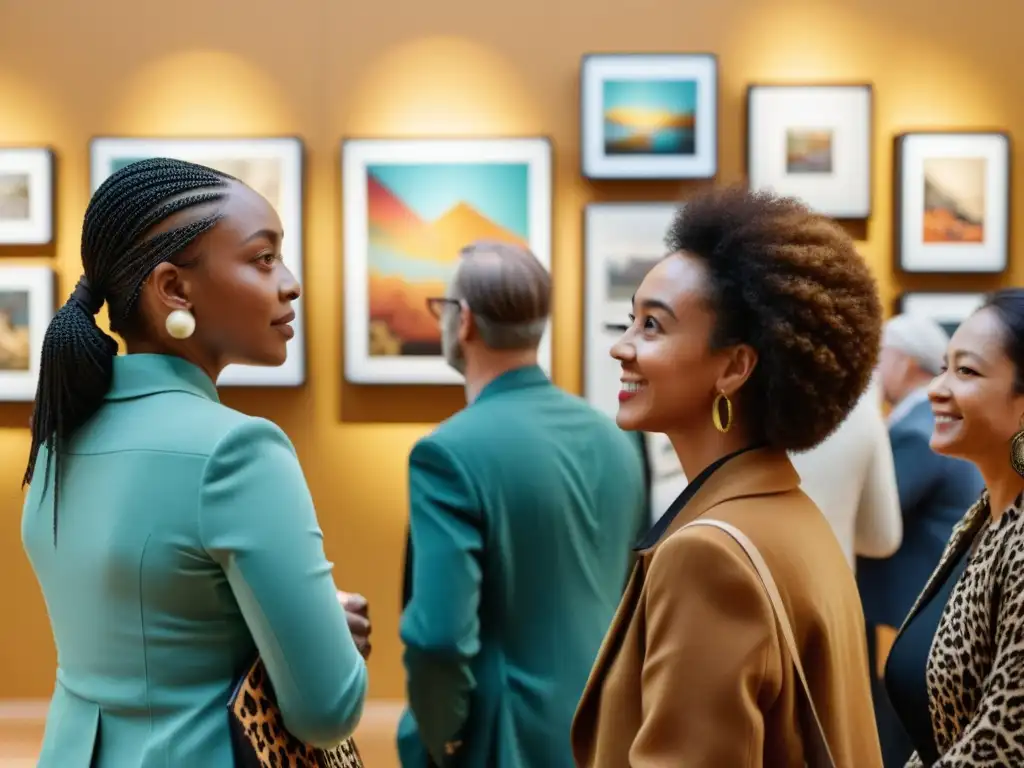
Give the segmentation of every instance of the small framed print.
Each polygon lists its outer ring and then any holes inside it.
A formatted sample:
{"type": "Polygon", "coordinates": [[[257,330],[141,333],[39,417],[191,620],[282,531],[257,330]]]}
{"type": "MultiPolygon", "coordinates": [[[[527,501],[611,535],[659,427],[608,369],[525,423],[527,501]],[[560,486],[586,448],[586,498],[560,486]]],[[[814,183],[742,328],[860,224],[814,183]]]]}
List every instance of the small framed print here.
{"type": "Polygon", "coordinates": [[[718,95],[717,58],[712,54],[592,54],[584,56],[581,69],[581,155],[583,176],[594,179],[685,179],[714,177],[717,172],[717,121],[718,95]]]}
{"type": "Polygon", "coordinates": [[[666,255],[664,238],[680,204],[659,203],[594,203],[586,206],[584,214],[584,351],[583,390],[585,399],[594,407],[614,418],[617,411],[621,372],[620,364],[610,356],[611,347],[627,328],[633,295],[648,271],[666,255]]]}
{"type": "Polygon", "coordinates": [[[895,157],[894,228],[897,265],[905,273],[1002,273],[1008,266],[1010,240],[1010,136],[1004,132],[908,132],[895,137],[895,157]]]}
{"type": "Polygon", "coordinates": [[[0,147],[0,246],[28,245],[33,246],[49,245],[53,242],[54,172],[54,155],[49,148],[32,148],[0,147]]]}
{"type": "Polygon", "coordinates": [[[35,398],[43,340],[49,323],[55,312],[55,272],[49,267],[13,267],[0,267],[0,402],[29,402],[35,398]]]}
{"type": "Polygon", "coordinates": [[[965,319],[982,306],[986,294],[978,292],[951,292],[919,291],[917,292],[906,292],[897,297],[896,308],[897,313],[917,314],[929,317],[938,323],[951,336],[965,319]]]}
{"type": "MultiPolygon", "coordinates": [[[[91,192],[95,191],[105,179],[124,166],[145,158],[166,157],[204,165],[237,178],[263,196],[279,214],[285,235],[282,245],[282,260],[299,280],[303,280],[303,142],[296,137],[236,138],[165,138],[102,137],[91,140],[91,192]]],[[[217,381],[218,386],[277,387],[296,387],[304,385],[306,373],[305,317],[302,298],[292,303],[296,313],[294,322],[295,338],[289,343],[287,360],[283,365],[275,367],[233,364],[226,367],[217,381]]]]}
{"type": "Polygon", "coordinates": [[[872,87],[868,85],[755,85],[748,88],[747,121],[747,171],[751,189],[770,189],[778,194],[798,198],[820,214],[841,219],[861,219],[869,217],[871,210],[872,87]]]}

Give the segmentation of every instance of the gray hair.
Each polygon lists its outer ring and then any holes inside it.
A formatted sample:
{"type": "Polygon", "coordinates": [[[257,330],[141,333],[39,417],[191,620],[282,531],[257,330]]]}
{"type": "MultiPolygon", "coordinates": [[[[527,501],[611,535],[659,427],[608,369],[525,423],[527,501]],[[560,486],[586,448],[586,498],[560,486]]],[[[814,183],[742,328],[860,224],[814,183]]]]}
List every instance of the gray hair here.
{"type": "Polygon", "coordinates": [[[927,316],[919,314],[905,313],[893,317],[884,325],[881,346],[902,352],[915,361],[923,370],[932,375],[938,375],[941,371],[949,339],[947,332],[934,320],[927,316]]]}
{"type": "Polygon", "coordinates": [[[481,339],[488,348],[498,350],[517,350],[537,348],[546,329],[551,307],[551,280],[549,272],[529,249],[515,244],[478,240],[460,251],[460,263],[453,285],[455,294],[468,305],[481,339]]]}

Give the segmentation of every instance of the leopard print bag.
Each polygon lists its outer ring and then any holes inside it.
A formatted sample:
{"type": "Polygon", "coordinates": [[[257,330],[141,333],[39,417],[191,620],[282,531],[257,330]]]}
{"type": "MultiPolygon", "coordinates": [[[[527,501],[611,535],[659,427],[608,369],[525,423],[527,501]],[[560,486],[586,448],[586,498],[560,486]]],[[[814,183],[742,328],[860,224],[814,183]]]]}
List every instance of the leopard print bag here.
{"type": "Polygon", "coordinates": [[[257,659],[237,685],[228,703],[229,720],[236,768],[365,768],[354,740],[350,737],[334,748],[325,750],[312,747],[296,738],[285,729],[269,677],[261,660],[257,659]]]}

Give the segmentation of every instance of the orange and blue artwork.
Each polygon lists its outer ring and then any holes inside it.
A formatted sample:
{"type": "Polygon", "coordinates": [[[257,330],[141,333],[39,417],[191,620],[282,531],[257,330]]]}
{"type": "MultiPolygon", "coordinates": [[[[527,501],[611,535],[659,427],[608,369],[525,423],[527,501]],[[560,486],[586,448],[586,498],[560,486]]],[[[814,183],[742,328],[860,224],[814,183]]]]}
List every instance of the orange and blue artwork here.
{"type": "Polygon", "coordinates": [[[695,155],[698,86],[696,80],[610,80],[603,81],[603,98],[604,148],[606,155],[695,155]]]}
{"type": "Polygon", "coordinates": [[[444,296],[456,269],[461,249],[477,240],[495,240],[529,247],[529,164],[525,162],[491,163],[385,163],[367,165],[367,263],[368,267],[369,356],[441,356],[439,321],[428,311],[427,298],[444,296]]]}

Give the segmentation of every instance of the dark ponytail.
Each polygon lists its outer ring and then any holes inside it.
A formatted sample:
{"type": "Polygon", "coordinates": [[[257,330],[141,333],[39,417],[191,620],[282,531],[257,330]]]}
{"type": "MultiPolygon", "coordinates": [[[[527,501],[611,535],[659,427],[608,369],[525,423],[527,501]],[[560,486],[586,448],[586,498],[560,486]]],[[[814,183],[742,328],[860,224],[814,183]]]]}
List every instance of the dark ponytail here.
{"type": "Polygon", "coordinates": [[[105,302],[108,306],[111,330],[122,335],[134,319],[134,308],[145,280],[156,266],[165,261],[177,262],[188,245],[215,225],[221,216],[215,212],[147,238],[153,228],[172,215],[198,205],[222,200],[231,177],[203,166],[160,157],[133,163],[113,173],[96,191],[85,213],[81,252],[84,275],[69,298],[52,319],[44,336],[34,410],[31,421],[32,442],[22,486],[32,482],[40,449],[46,447],[44,482],[48,482],[51,460],[54,468],[54,538],[56,542],[61,451],[67,438],[98,411],[110,387],[117,342],[98,327],[94,317],[105,302]]]}

